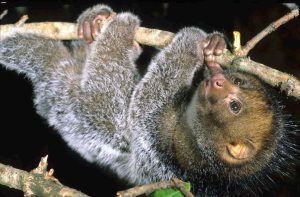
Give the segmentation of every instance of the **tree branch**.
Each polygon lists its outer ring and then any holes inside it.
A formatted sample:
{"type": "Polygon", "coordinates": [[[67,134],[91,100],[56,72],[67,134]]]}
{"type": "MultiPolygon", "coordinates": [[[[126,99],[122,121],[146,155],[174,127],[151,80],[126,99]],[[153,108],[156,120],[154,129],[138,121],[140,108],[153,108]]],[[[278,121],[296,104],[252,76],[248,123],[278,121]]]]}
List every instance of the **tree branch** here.
{"type": "Polygon", "coordinates": [[[25,33],[29,33],[36,34],[43,37],[52,39],[65,40],[69,40],[78,39],[77,32],[77,25],[73,23],[63,22],[40,22],[36,23],[30,23],[24,24],[18,27],[14,24],[2,25],[0,25],[0,40],[2,40],[13,35],[16,31],[22,34],[25,33]]]}
{"type": "Polygon", "coordinates": [[[0,20],[4,18],[5,14],[6,16],[8,12],[8,10],[4,10],[0,15],[0,20]]]}
{"type": "MultiPolygon", "coordinates": [[[[8,186],[8,187],[23,191],[25,197],[38,196],[46,196],[69,197],[89,197],[85,194],[81,193],[81,192],[63,185],[53,176],[54,171],[53,169],[47,170],[48,163],[47,162],[48,156],[46,156],[41,158],[38,167],[29,172],[14,168],[10,166],[6,165],[0,163],[0,185],[8,186]]],[[[139,196],[145,194],[150,194],[155,191],[160,189],[173,188],[177,188],[187,197],[195,197],[192,193],[186,189],[183,182],[176,178],[171,179],[173,180],[167,181],[163,181],[139,186],[122,191],[117,192],[117,197],[132,197],[139,196]]]]}
{"type": "Polygon", "coordinates": [[[249,51],[253,49],[256,44],[263,39],[263,38],[277,29],[282,25],[286,23],[299,15],[299,9],[295,9],[290,12],[274,22],[273,22],[250,40],[250,41],[247,42],[243,48],[240,53],[240,56],[246,56],[249,52],[249,51]]]}
{"type": "MultiPolygon", "coordinates": [[[[292,11],[271,24],[247,43],[244,47],[240,47],[240,50],[234,51],[234,54],[228,52],[218,57],[215,57],[216,61],[224,67],[234,66],[238,69],[255,75],[265,82],[275,87],[280,87],[281,90],[286,92],[288,96],[292,96],[300,100],[300,83],[298,79],[290,75],[268,67],[260,63],[251,60],[245,57],[254,46],[267,35],[277,29],[278,27],[299,15],[299,9],[295,7],[292,11]]],[[[18,26],[14,24],[10,25],[0,25],[0,40],[12,35],[16,32],[23,33],[31,33],[53,39],[68,40],[78,39],[77,32],[77,27],[75,23],[52,22],[43,22],[41,23],[32,23],[20,25],[18,26]]],[[[141,27],[136,31],[135,40],[141,44],[162,48],[172,41],[173,36],[175,35],[171,32],[154,29],[150,29],[141,27]]]]}
{"type": "Polygon", "coordinates": [[[5,165],[0,163],[0,185],[4,185],[12,188],[20,190],[24,192],[24,196],[47,196],[68,197],[88,197],[88,196],[74,189],[67,187],[63,185],[56,179],[52,176],[54,171],[51,168],[49,172],[47,172],[47,156],[41,159],[39,166],[30,172],[28,172],[5,165]]]}
{"type": "Polygon", "coordinates": [[[269,67],[263,64],[253,61],[247,57],[240,57],[228,51],[221,56],[216,56],[214,60],[221,65],[226,68],[233,67],[241,71],[252,74],[256,76],[263,81],[268,84],[274,87],[279,87],[281,91],[285,91],[288,96],[292,96],[300,100],[300,81],[295,77],[291,75],[277,70],[269,67]]]}
{"type": "Polygon", "coordinates": [[[143,194],[150,194],[155,191],[160,189],[173,188],[177,188],[187,197],[194,197],[194,195],[190,192],[186,190],[184,186],[182,181],[176,178],[172,178],[174,179],[168,181],[164,181],[153,183],[143,185],[128,189],[128,190],[121,191],[117,192],[117,197],[130,197],[139,196],[143,194]]]}
{"type": "MultiPolygon", "coordinates": [[[[43,37],[52,39],[63,40],[74,40],[79,39],[77,32],[77,24],[65,22],[39,22],[35,23],[29,23],[17,26],[16,24],[0,25],[0,41],[12,35],[16,32],[23,34],[24,33],[29,33],[36,34],[43,37]]],[[[136,31],[135,40],[139,43],[145,45],[162,48],[172,41],[173,36],[174,38],[174,33],[169,32],[155,29],[152,29],[141,27],[136,31]]]]}

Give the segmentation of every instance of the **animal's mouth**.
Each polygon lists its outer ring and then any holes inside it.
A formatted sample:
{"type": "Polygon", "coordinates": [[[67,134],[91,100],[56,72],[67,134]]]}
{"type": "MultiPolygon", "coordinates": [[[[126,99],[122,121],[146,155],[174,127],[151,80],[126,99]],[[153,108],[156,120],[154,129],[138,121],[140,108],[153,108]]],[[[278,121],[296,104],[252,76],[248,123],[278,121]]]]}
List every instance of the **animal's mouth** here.
{"type": "Polygon", "coordinates": [[[226,145],[225,147],[226,147],[224,151],[223,152],[222,157],[227,163],[232,164],[241,164],[248,161],[255,156],[257,152],[257,148],[255,146],[254,142],[251,142],[253,141],[247,139],[243,142],[235,143],[237,142],[232,142],[226,145]]]}

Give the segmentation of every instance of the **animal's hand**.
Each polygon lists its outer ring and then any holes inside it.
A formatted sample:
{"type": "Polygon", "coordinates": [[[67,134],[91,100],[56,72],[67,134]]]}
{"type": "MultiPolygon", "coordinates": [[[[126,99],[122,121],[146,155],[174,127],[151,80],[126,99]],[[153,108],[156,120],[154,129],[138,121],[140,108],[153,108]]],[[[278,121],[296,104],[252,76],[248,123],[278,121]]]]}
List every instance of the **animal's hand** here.
{"type": "Polygon", "coordinates": [[[203,45],[204,59],[207,66],[212,73],[218,73],[222,71],[221,67],[219,64],[215,62],[214,57],[223,54],[226,48],[226,42],[223,35],[219,33],[212,33],[214,34],[210,34],[203,42],[203,45]]]}
{"type": "Polygon", "coordinates": [[[93,7],[88,9],[82,13],[78,19],[78,36],[83,39],[88,43],[92,43],[100,32],[102,25],[103,27],[103,22],[109,18],[114,16],[115,14],[111,8],[105,5],[97,5],[93,7]]]}

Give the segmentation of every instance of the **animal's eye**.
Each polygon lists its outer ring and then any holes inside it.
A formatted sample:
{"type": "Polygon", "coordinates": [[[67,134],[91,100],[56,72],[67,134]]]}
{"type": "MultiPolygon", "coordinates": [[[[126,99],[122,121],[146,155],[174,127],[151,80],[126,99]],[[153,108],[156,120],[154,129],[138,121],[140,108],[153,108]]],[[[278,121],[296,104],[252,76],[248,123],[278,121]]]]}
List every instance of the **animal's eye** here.
{"type": "Polygon", "coordinates": [[[242,79],[238,78],[235,78],[233,81],[234,84],[238,86],[243,85],[243,83],[244,83],[242,79]]]}
{"type": "Polygon", "coordinates": [[[238,114],[239,113],[241,109],[241,105],[238,101],[232,100],[229,105],[232,112],[236,114],[238,114]]]}

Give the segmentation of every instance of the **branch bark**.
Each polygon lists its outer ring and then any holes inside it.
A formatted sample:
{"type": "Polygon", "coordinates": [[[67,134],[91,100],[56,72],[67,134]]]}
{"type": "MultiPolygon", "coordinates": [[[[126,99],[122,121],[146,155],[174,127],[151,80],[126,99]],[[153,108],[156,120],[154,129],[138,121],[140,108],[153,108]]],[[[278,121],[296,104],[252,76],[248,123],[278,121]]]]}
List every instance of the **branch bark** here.
{"type": "Polygon", "coordinates": [[[288,95],[300,100],[300,81],[295,77],[291,75],[277,70],[269,67],[265,65],[251,60],[251,58],[238,56],[227,51],[221,56],[216,56],[214,60],[224,67],[227,68],[231,67],[247,73],[253,74],[266,83],[274,87],[279,87],[281,91],[284,91],[288,95]]]}
{"type": "MultiPolygon", "coordinates": [[[[243,47],[233,53],[228,52],[219,57],[215,57],[217,62],[224,67],[228,67],[233,66],[240,70],[253,74],[259,77],[260,79],[274,87],[280,87],[281,90],[286,92],[288,96],[292,96],[300,100],[300,81],[296,78],[290,75],[268,67],[260,63],[253,61],[246,57],[245,57],[249,52],[259,41],[285,23],[299,15],[299,8],[293,10],[289,13],[272,23],[266,28],[252,39],[243,47]]],[[[0,25],[0,40],[12,35],[16,32],[23,33],[30,33],[37,34],[41,36],[53,39],[68,40],[78,39],[77,32],[77,27],[75,23],[53,22],[44,22],[40,23],[31,23],[20,25],[13,24],[7,25],[0,25]]],[[[172,41],[173,36],[174,38],[174,33],[155,29],[140,27],[137,31],[135,37],[136,41],[142,44],[162,48],[172,41]]]]}
{"type": "MultiPolygon", "coordinates": [[[[63,40],[74,40],[79,39],[77,32],[77,24],[73,23],[63,22],[38,22],[34,23],[29,23],[21,25],[12,24],[4,25],[0,25],[0,41],[12,35],[16,32],[23,34],[24,33],[29,33],[36,34],[43,37],[52,39],[63,40]]],[[[140,27],[137,31],[135,36],[135,40],[139,43],[145,45],[162,48],[172,41],[173,36],[174,38],[174,33],[155,29],[151,29],[143,27],[140,27]]]]}
{"type": "Polygon", "coordinates": [[[1,21],[2,17],[3,19],[6,14],[7,16],[8,10],[4,10],[0,15],[0,19],[1,21]]]}
{"type": "Polygon", "coordinates": [[[177,188],[183,193],[185,197],[194,197],[194,196],[190,191],[186,190],[184,186],[182,181],[176,178],[172,178],[174,179],[168,181],[164,181],[153,183],[143,185],[128,189],[128,190],[121,191],[117,192],[117,197],[130,197],[139,196],[143,194],[150,194],[155,191],[160,189],[173,188],[177,188]]]}
{"type": "Polygon", "coordinates": [[[20,190],[24,192],[24,196],[47,196],[68,197],[88,197],[88,196],[74,189],[67,187],[63,185],[56,179],[52,176],[54,172],[52,168],[48,173],[47,170],[47,156],[41,159],[39,166],[30,172],[28,172],[5,165],[0,163],[0,185],[4,185],[12,188],[20,190]]]}
{"type": "Polygon", "coordinates": [[[299,14],[299,9],[293,9],[293,10],[285,15],[279,19],[273,22],[268,26],[264,29],[258,34],[245,44],[245,45],[241,51],[241,56],[246,56],[249,52],[249,51],[253,49],[256,44],[260,41],[266,36],[271,33],[290,20],[298,16],[299,14]]]}
{"type": "MultiPolygon", "coordinates": [[[[44,156],[46,157],[42,157],[38,167],[29,172],[11,167],[0,163],[0,184],[8,187],[23,191],[25,197],[40,196],[46,196],[69,197],[87,197],[89,196],[77,190],[68,187],[61,184],[53,175],[54,171],[53,169],[47,170],[48,165],[47,160],[48,156],[44,156]]],[[[192,193],[186,189],[182,181],[174,177],[171,181],[163,181],[134,187],[127,190],[117,192],[117,197],[132,197],[139,196],[145,194],[150,194],[155,191],[160,189],[173,188],[177,188],[187,197],[195,197],[192,193]]]]}

